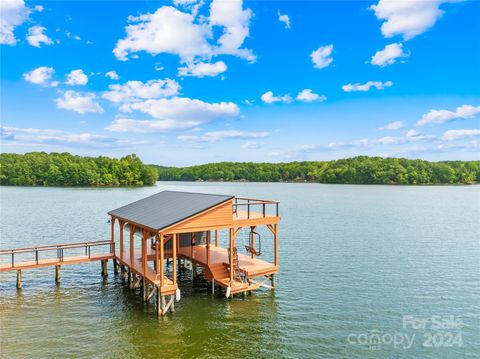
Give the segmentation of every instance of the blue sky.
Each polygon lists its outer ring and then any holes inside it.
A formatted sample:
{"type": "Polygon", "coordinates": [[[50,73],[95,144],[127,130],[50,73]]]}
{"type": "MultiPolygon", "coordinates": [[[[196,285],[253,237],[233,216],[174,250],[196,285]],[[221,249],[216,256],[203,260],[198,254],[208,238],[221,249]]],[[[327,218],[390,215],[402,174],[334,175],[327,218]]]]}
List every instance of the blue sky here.
{"type": "Polygon", "coordinates": [[[476,1],[413,0],[409,1],[303,1],[177,0],[171,2],[147,1],[40,1],[7,0],[2,2],[0,33],[1,69],[1,152],[68,151],[76,154],[118,156],[136,152],[145,162],[169,165],[186,165],[223,161],[274,162],[300,160],[326,160],[362,155],[396,156],[434,160],[457,159],[468,160],[479,159],[480,77],[480,3],[476,1]]]}

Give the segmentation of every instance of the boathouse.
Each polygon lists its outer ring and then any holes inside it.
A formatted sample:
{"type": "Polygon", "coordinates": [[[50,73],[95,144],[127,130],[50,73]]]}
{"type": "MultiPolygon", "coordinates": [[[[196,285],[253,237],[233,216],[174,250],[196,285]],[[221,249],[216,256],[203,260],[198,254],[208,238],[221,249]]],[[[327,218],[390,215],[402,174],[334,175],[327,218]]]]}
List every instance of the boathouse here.
{"type": "Polygon", "coordinates": [[[21,287],[21,269],[50,266],[56,266],[56,281],[60,278],[60,269],[62,265],[98,260],[102,261],[102,274],[107,275],[107,260],[113,259],[115,274],[120,267],[122,277],[126,280],[131,288],[141,287],[144,301],[148,301],[155,295],[158,315],[165,315],[169,310],[174,311],[174,303],[182,298],[177,277],[179,266],[191,269],[193,278],[199,271],[211,284],[212,292],[219,287],[223,287],[227,297],[255,290],[261,287],[271,289],[275,286],[274,277],[278,270],[278,225],[279,221],[278,202],[222,195],[168,191],[163,191],[108,212],[111,225],[111,239],[107,241],[87,242],[6,250],[0,251],[1,255],[11,255],[11,263],[0,265],[0,271],[17,270],[17,287],[21,287]],[[270,240],[263,238],[263,251],[268,243],[273,253],[273,263],[265,261],[262,256],[262,239],[257,231],[260,226],[268,228],[270,240]],[[35,260],[15,261],[15,255],[35,252],[35,260]],[[235,239],[242,230],[247,232],[247,241],[241,248],[235,239]],[[40,252],[57,251],[56,257],[43,259],[38,257],[40,252]],[[110,249],[106,252],[91,254],[91,247],[106,246],[110,249]],[[219,235],[227,236],[228,248],[219,246],[219,235]],[[85,254],[68,255],[68,251],[85,247],[85,254]]]}

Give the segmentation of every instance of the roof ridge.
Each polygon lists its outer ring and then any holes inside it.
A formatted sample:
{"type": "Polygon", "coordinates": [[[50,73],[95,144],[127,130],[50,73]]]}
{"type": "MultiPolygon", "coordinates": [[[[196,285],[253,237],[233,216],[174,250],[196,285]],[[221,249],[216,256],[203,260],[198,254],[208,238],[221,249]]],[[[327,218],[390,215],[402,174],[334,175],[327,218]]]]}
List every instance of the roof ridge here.
{"type": "Polygon", "coordinates": [[[162,191],[157,193],[167,192],[180,193],[190,194],[203,195],[215,196],[228,197],[232,198],[236,196],[232,195],[221,194],[205,193],[198,192],[184,191],[166,190],[164,190],[162,191]]]}

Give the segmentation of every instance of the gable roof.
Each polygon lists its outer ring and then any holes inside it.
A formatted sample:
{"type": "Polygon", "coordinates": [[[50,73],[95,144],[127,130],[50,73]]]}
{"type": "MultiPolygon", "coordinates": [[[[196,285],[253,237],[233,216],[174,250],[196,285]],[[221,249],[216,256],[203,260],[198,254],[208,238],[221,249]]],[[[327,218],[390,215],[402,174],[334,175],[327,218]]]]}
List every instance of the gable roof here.
{"type": "Polygon", "coordinates": [[[130,221],[136,224],[158,231],[204,211],[229,200],[235,196],[171,191],[163,191],[158,193],[108,212],[108,214],[126,221],[130,221]]]}

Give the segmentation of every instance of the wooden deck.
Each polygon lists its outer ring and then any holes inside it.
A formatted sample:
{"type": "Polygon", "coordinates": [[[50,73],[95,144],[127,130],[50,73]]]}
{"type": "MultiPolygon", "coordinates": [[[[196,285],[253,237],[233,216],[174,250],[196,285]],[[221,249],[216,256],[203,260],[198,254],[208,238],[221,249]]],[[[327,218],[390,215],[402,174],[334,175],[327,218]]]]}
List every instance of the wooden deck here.
{"type": "Polygon", "coordinates": [[[204,274],[207,279],[216,281],[215,283],[224,287],[231,287],[231,293],[233,294],[256,289],[260,286],[254,279],[260,277],[277,273],[278,269],[271,263],[239,253],[238,252],[239,266],[240,270],[245,276],[246,281],[235,280],[233,284],[230,283],[230,279],[228,251],[226,248],[211,246],[207,249],[206,245],[196,245],[198,246],[180,248],[178,254],[181,257],[186,258],[196,264],[200,265],[205,268],[204,274]]]}
{"type": "MultiPolygon", "coordinates": [[[[148,282],[160,288],[162,295],[167,295],[174,294],[178,286],[173,284],[172,280],[165,276],[164,277],[163,286],[161,286],[161,279],[160,275],[155,272],[155,270],[148,266],[145,274],[144,271],[142,261],[142,255],[141,250],[136,250],[134,253],[134,260],[132,264],[130,255],[130,251],[123,251],[123,254],[121,258],[119,252],[116,258],[121,264],[130,268],[132,272],[145,278],[147,282],[148,282]]],[[[155,253],[151,248],[147,248],[148,261],[153,261],[155,257],[155,253]]]]}

